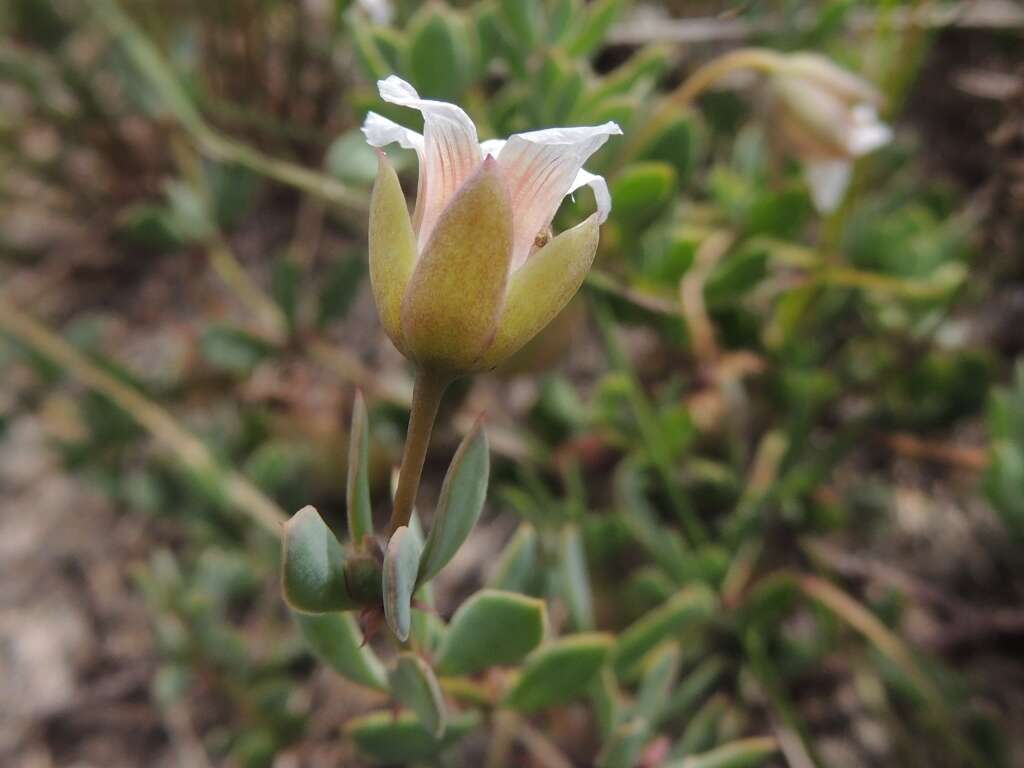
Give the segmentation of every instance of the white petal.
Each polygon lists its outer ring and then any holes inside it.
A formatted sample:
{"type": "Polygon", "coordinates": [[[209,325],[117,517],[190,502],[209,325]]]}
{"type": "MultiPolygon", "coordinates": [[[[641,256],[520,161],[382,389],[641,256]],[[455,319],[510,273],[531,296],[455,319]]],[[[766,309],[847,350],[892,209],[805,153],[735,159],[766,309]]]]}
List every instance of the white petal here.
{"type": "Polygon", "coordinates": [[[850,152],[855,156],[860,156],[868,153],[888,143],[892,138],[892,129],[886,124],[879,120],[875,108],[867,104],[858,104],[851,111],[851,122],[847,144],[850,152]]]}
{"type": "MultiPolygon", "coordinates": [[[[515,232],[512,265],[513,270],[521,265],[529,255],[536,237],[551,221],[563,198],[572,190],[585,161],[613,135],[621,134],[620,127],[611,121],[600,126],[550,129],[512,135],[500,150],[498,161],[508,180],[512,201],[515,232]]],[[[588,176],[580,184],[591,184],[599,195],[598,186],[588,176]]]]}
{"type": "Polygon", "coordinates": [[[377,83],[381,98],[388,102],[418,110],[422,113],[424,120],[423,144],[420,150],[420,174],[416,210],[414,217],[420,248],[424,245],[443,209],[462,184],[478,167],[482,159],[475,126],[469,116],[458,106],[440,101],[421,99],[412,85],[393,75],[377,83]]]}
{"type": "Polygon", "coordinates": [[[393,143],[397,143],[404,148],[423,152],[423,136],[398,124],[391,120],[371,111],[367,115],[366,119],[362,127],[362,131],[371,146],[379,148],[393,143]]]}
{"type": "Polygon", "coordinates": [[[505,144],[507,140],[501,139],[491,139],[481,142],[480,146],[483,156],[490,155],[497,158],[505,144]]]}
{"type": "Polygon", "coordinates": [[[394,16],[394,9],[390,0],[359,0],[358,4],[365,10],[367,14],[374,23],[382,25],[388,25],[394,16]]]}
{"type": "Polygon", "coordinates": [[[604,223],[607,219],[611,209],[611,198],[607,184],[603,177],[581,169],[570,187],[569,194],[584,186],[590,186],[594,193],[599,223],[604,223]]]}
{"type": "Polygon", "coordinates": [[[842,200],[850,180],[852,167],[850,161],[843,159],[815,161],[804,165],[804,175],[810,190],[813,203],[819,212],[828,213],[834,211],[842,200]]]}

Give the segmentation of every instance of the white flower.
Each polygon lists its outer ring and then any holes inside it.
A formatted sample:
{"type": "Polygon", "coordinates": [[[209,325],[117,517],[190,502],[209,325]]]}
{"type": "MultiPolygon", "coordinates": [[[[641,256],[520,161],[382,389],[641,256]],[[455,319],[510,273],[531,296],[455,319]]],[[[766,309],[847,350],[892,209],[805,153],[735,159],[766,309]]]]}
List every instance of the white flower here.
{"type": "Polygon", "coordinates": [[[612,203],[605,180],[582,169],[584,162],[612,136],[622,132],[614,122],[592,127],[551,128],[480,143],[472,119],[457,105],[421,98],[412,86],[394,75],[378,83],[381,97],[388,102],[421,111],[425,124],[421,135],[371,111],[362,127],[368,142],[377,148],[393,143],[418,152],[420,176],[408,244],[401,220],[405,204],[394,197],[401,192],[389,166],[382,166],[372,204],[370,245],[371,277],[383,323],[398,347],[419,363],[462,370],[492,366],[516,350],[546,325],[578,290],[596,251],[598,225],[606,220],[612,203]],[[591,186],[596,200],[597,214],[548,243],[546,233],[563,199],[581,186],[591,186]]]}
{"type": "Polygon", "coordinates": [[[849,183],[854,160],[890,142],[892,129],[878,118],[877,109],[883,99],[878,91],[864,80],[840,68],[823,56],[805,53],[787,56],[771,79],[771,90],[776,113],[775,126],[780,136],[801,159],[813,202],[820,211],[830,212],[839,205],[849,183]]]}

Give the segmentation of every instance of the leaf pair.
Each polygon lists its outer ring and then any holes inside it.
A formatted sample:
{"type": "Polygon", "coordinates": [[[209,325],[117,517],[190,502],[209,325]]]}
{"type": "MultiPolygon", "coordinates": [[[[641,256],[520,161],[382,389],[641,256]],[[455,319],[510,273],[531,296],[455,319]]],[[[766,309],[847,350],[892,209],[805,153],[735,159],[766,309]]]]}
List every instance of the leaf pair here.
{"type": "Polygon", "coordinates": [[[411,605],[414,591],[437,575],[461,547],[478,520],[486,497],[489,472],[489,450],[486,436],[478,422],[460,445],[446,474],[430,531],[424,543],[417,532],[408,526],[402,526],[392,535],[385,554],[383,576],[384,611],[390,628],[401,641],[408,639],[411,623],[411,605]]]}

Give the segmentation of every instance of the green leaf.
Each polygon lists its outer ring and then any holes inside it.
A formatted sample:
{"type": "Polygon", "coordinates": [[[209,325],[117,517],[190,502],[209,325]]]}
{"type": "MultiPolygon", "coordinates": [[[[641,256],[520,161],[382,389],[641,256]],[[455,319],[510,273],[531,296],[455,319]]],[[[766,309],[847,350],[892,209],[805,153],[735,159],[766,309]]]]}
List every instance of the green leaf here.
{"type": "Polygon", "coordinates": [[[681,659],[681,654],[676,643],[665,644],[657,653],[651,655],[644,671],[633,712],[653,723],[666,704],[669,694],[674,687],[679,670],[681,659]]]}
{"type": "Polygon", "coordinates": [[[345,555],[340,543],[312,506],[305,506],[284,525],[282,544],[282,591],[287,602],[295,610],[312,613],[320,613],[357,608],[358,604],[349,593],[345,579],[345,555]]]}
{"type": "Polygon", "coordinates": [[[567,606],[572,625],[578,632],[593,629],[594,623],[591,589],[582,537],[577,525],[567,525],[561,531],[559,541],[561,551],[559,576],[562,596],[567,606]]]}
{"type": "Polygon", "coordinates": [[[705,696],[723,672],[725,668],[725,663],[721,657],[714,656],[704,661],[686,675],[673,690],[669,699],[662,708],[655,722],[657,724],[673,718],[688,715],[691,708],[705,696]]]}
{"type": "Polygon", "coordinates": [[[411,602],[422,549],[421,541],[408,526],[401,526],[391,537],[385,554],[382,583],[384,612],[388,624],[398,639],[404,642],[409,636],[411,620],[411,602]]]}
{"type": "Polygon", "coordinates": [[[443,738],[439,739],[430,734],[411,712],[400,713],[397,717],[389,710],[367,714],[349,721],[344,729],[363,753],[381,762],[398,765],[407,765],[411,762],[430,759],[462,738],[480,724],[481,718],[477,711],[462,712],[450,719],[443,738]]]}
{"type": "Polygon", "coordinates": [[[505,698],[504,705],[524,712],[531,712],[563,704],[584,694],[605,660],[612,645],[611,636],[606,634],[590,633],[567,636],[537,650],[528,657],[520,676],[505,698]]]}
{"type": "Polygon", "coordinates": [[[522,52],[532,52],[539,39],[541,19],[541,10],[539,0],[499,0],[499,13],[517,46],[522,52]]]}
{"type": "Polygon", "coordinates": [[[348,613],[334,613],[318,615],[295,613],[302,635],[315,655],[342,676],[361,685],[384,691],[388,689],[385,669],[370,647],[362,644],[362,634],[353,616],[348,613]]]}
{"type": "Polygon", "coordinates": [[[529,522],[522,522],[519,526],[501,554],[497,564],[488,581],[487,586],[494,589],[531,594],[538,579],[537,561],[538,541],[536,530],[529,522]]]}
{"type": "Polygon", "coordinates": [[[327,172],[348,184],[370,186],[376,178],[378,170],[378,155],[374,148],[367,143],[364,135],[357,128],[338,135],[330,145],[327,151],[324,162],[327,172]]]}
{"type": "Polygon", "coordinates": [[[704,143],[704,133],[696,113],[678,108],[664,121],[659,122],[658,126],[630,159],[666,162],[675,167],[679,184],[685,184],[696,166],[704,143]]]}
{"type": "Polygon", "coordinates": [[[643,162],[629,165],[612,181],[611,190],[613,201],[612,217],[626,227],[637,229],[644,227],[660,215],[673,198],[677,183],[677,172],[673,166],[663,162],[643,162]]]}
{"type": "Polygon", "coordinates": [[[637,717],[617,726],[605,744],[597,758],[597,765],[601,768],[633,768],[637,765],[642,750],[650,737],[650,724],[642,718],[637,717]]]}
{"type": "Polygon", "coordinates": [[[543,601],[515,594],[493,590],[482,590],[471,597],[456,611],[438,653],[436,668],[440,675],[454,675],[471,674],[491,666],[517,663],[539,645],[545,632],[546,613],[543,601]]]}
{"type": "Polygon", "coordinates": [[[353,546],[361,547],[365,536],[373,536],[373,525],[368,473],[369,455],[369,431],[365,403],[361,392],[357,391],[354,398],[350,435],[346,496],[349,533],[353,546]]]}
{"type": "Polygon", "coordinates": [[[472,70],[472,46],[467,25],[457,13],[439,4],[430,3],[422,6],[409,24],[408,44],[404,51],[403,70],[408,73],[414,85],[423,97],[445,100],[455,100],[466,85],[467,74],[472,70]]]}
{"type": "Polygon", "coordinates": [[[395,668],[388,674],[392,693],[397,700],[414,712],[425,729],[435,738],[441,738],[444,734],[446,723],[445,707],[440,687],[433,672],[423,659],[412,653],[403,653],[398,656],[395,668]]]}
{"type": "Polygon", "coordinates": [[[200,349],[205,359],[215,368],[238,375],[247,375],[261,362],[273,353],[273,347],[267,341],[239,329],[221,325],[212,325],[204,331],[200,341],[200,349]]]}
{"type": "Polygon", "coordinates": [[[582,23],[567,47],[570,54],[574,56],[585,56],[591,53],[599,46],[614,23],[631,0],[597,0],[587,5],[587,10],[582,23]]]}
{"type": "Polygon", "coordinates": [[[778,742],[772,737],[753,737],[735,741],[699,755],[693,755],[678,761],[673,761],[665,764],[663,768],[756,768],[778,752],[778,742]]]}
{"type": "Polygon", "coordinates": [[[486,496],[489,473],[489,449],[486,436],[479,420],[462,441],[449,467],[443,483],[432,526],[426,540],[420,564],[418,582],[423,583],[433,579],[451,559],[465,541],[480,516],[486,496]]]}
{"type": "Polygon", "coordinates": [[[619,677],[626,676],[647,653],[662,641],[691,625],[704,621],[712,615],[715,607],[715,597],[709,589],[704,586],[685,588],[664,605],[645,615],[628,627],[619,637],[611,660],[619,677]]]}

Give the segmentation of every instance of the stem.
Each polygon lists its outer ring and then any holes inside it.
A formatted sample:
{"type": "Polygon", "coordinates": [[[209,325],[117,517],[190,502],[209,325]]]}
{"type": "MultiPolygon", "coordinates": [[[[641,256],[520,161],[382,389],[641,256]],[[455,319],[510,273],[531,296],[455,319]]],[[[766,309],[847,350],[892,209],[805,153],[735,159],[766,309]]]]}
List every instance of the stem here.
{"type": "Polygon", "coordinates": [[[751,47],[729,52],[706,63],[697,69],[671,93],[661,100],[643,128],[633,132],[632,136],[618,156],[620,163],[633,156],[636,150],[660,130],[666,120],[672,117],[674,107],[686,107],[699,95],[727,75],[739,70],[747,69],[768,73],[772,72],[782,59],[782,55],[770,49],[751,47]]]}
{"type": "Polygon", "coordinates": [[[410,419],[388,533],[389,538],[399,527],[409,524],[433,427],[443,394],[453,378],[448,374],[429,370],[421,370],[416,374],[410,419]]]}
{"type": "Polygon", "coordinates": [[[238,473],[222,466],[201,441],[178,423],[170,413],[100,367],[47,327],[11,304],[8,300],[0,297],[0,329],[33,350],[64,367],[83,383],[115,404],[174,452],[185,466],[200,473],[216,473],[222,480],[222,488],[231,504],[275,535],[280,535],[280,526],[287,518],[286,513],[272,500],[238,473]]]}

